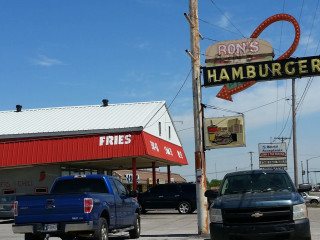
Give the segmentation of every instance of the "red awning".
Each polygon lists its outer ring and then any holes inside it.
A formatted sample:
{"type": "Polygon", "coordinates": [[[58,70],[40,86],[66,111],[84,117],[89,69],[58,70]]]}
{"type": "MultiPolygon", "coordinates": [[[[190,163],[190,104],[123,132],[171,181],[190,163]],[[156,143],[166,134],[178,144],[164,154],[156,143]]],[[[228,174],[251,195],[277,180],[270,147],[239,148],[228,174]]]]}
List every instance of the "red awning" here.
{"type": "MultiPolygon", "coordinates": [[[[116,161],[120,158],[138,158],[149,159],[153,161],[158,161],[165,162],[169,165],[187,165],[188,163],[182,147],[176,145],[151,135],[145,132],[128,132],[126,133],[111,133],[97,135],[65,136],[27,139],[3,140],[0,143],[0,167],[5,167],[25,165],[36,164],[61,163],[88,161],[87,162],[107,159],[116,161]]],[[[139,162],[136,166],[139,167],[139,162]]]]}

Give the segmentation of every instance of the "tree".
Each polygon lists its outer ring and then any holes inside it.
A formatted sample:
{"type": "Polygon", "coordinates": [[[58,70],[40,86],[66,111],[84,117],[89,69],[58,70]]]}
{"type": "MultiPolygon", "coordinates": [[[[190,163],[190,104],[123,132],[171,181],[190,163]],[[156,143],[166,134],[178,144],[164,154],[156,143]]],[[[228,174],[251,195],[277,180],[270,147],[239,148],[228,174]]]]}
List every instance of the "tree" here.
{"type": "Polygon", "coordinates": [[[209,189],[213,187],[219,187],[221,184],[222,180],[213,179],[209,182],[207,179],[207,188],[209,189]]]}

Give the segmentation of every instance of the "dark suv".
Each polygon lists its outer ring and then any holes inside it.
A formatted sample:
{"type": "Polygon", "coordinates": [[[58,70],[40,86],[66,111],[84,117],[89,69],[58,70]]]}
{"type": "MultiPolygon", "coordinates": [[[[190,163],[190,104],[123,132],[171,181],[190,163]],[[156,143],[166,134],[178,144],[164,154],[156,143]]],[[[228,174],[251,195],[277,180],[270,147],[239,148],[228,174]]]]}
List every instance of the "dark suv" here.
{"type": "Polygon", "coordinates": [[[310,227],[306,205],[302,197],[299,193],[311,190],[311,185],[305,184],[301,184],[297,190],[286,171],[282,170],[253,170],[248,171],[229,173],[225,176],[218,193],[210,190],[206,191],[205,196],[214,199],[210,209],[210,234],[212,240],[230,240],[239,239],[243,240],[268,239],[272,240],[279,239],[304,240],[311,240],[310,227]]]}
{"type": "Polygon", "coordinates": [[[180,213],[184,214],[191,213],[196,209],[196,184],[190,183],[173,183],[171,184],[160,184],[155,186],[151,188],[147,191],[138,195],[138,199],[141,209],[141,213],[146,213],[146,210],[151,209],[177,209],[180,213]]]}

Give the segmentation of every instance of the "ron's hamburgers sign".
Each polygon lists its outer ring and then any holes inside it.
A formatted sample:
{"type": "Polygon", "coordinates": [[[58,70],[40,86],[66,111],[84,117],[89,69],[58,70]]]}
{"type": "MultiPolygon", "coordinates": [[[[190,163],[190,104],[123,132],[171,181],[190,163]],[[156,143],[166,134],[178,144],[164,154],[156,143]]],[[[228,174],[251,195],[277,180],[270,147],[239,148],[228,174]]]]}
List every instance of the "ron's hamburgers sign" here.
{"type": "Polygon", "coordinates": [[[294,58],[272,61],[268,61],[231,65],[208,67],[202,68],[203,72],[204,82],[204,86],[208,87],[226,84],[231,83],[251,81],[265,81],[283,79],[287,79],[307,77],[320,75],[320,56],[311,56],[313,57],[294,58]]]}

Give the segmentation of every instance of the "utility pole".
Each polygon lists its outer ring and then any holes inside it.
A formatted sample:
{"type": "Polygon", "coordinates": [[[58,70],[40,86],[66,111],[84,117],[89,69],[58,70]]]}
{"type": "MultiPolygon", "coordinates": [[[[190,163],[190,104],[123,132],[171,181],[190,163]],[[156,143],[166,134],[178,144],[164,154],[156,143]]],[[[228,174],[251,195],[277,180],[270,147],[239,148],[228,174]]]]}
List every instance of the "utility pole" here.
{"type": "Polygon", "coordinates": [[[292,79],[292,113],[293,139],[293,149],[294,167],[294,181],[297,188],[298,188],[299,183],[298,182],[298,167],[297,150],[296,131],[296,110],[295,91],[295,79],[292,79]]]}
{"type": "Polygon", "coordinates": [[[195,149],[195,165],[196,181],[197,203],[198,232],[198,234],[204,234],[208,233],[208,218],[207,201],[204,195],[207,187],[206,184],[206,172],[205,159],[203,139],[203,109],[201,105],[201,97],[200,60],[199,28],[198,15],[198,5],[197,0],[189,0],[189,15],[185,13],[185,16],[189,22],[190,26],[191,52],[186,51],[191,58],[192,72],[192,82],[193,98],[194,120],[195,149]]]}
{"type": "Polygon", "coordinates": [[[288,140],[292,138],[282,137],[276,137],[274,139],[282,140],[281,141],[283,144],[284,140],[288,140]]]}
{"type": "Polygon", "coordinates": [[[255,152],[250,151],[249,154],[250,154],[251,166],[251,170],[253,170],[252,156],[252,154],[255,152]]]}
{"type": "Polygon", "coordinates": [[[302,180],[303,185],[304,183],[304,173],[305,173],[303,169],[303,163],[301,160],[301,166],[302,180]]]}

